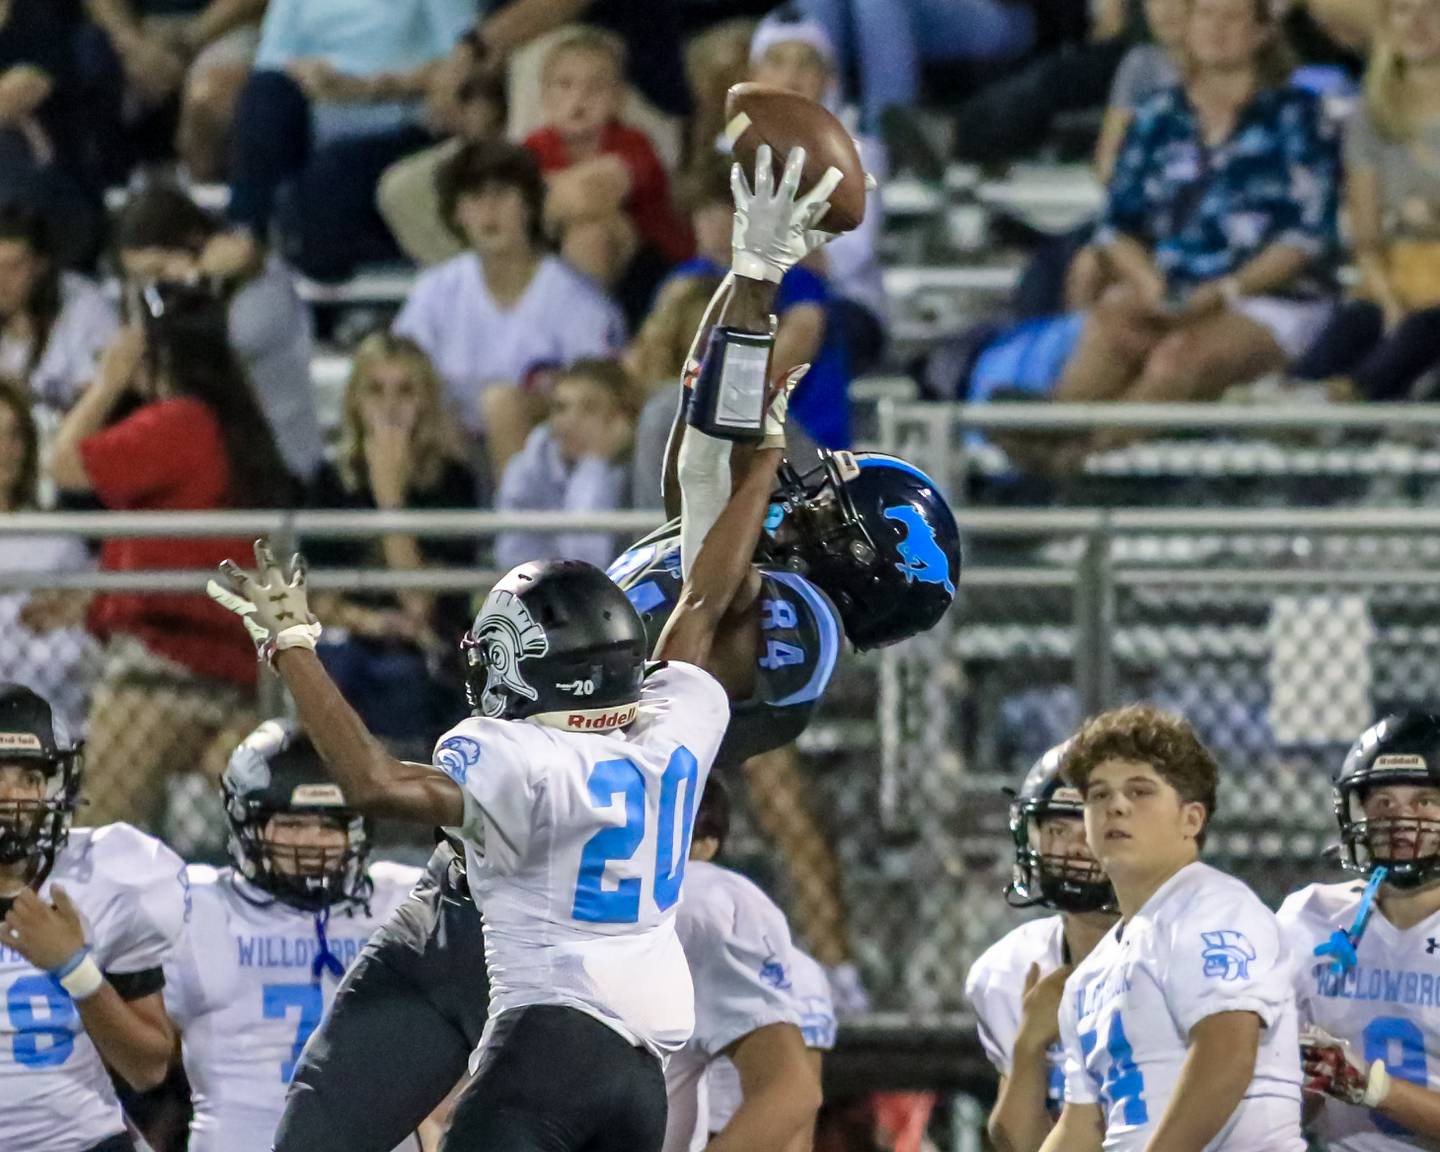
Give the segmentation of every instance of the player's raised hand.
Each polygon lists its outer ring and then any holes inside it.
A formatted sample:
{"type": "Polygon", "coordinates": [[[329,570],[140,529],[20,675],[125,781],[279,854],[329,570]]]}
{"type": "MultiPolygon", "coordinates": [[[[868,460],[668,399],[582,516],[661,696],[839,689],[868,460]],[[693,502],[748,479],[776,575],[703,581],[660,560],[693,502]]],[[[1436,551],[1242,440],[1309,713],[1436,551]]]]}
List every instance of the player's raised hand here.
{"type": "Polygon", "coordinates": [[[1383,1061],[1374,1061],[1368,1067],[1355,1055],[1348,1042],[1312,1025],[1299,1036],[1304,1076],[1304,1091],[1329,1096],[1355,1106],[1376,1107],[1383,1101],[1389,1090],[1389,1074],[1383,1061]]]}
{"type": "Polygon", "coordinates": [[[1072,970],[1071,966],[1063,965],[1041,977],[1039,964],[1032,964],[1027,972],[1023,991],[1021,1021],[1017,1047],[1028,1046],[1036,1050],[1047,1048],[1059,1038],[1059,1010],[1065,982],[1072,970]]]}
{"type": "Polygon", "coordinates": [[[732,269],[737,276],[778,283],[791,267],[834,236],[816,228],[829,207],[829,197],[842,179],[842,173],[832,165],[804,196],[798,193],[807,153],[800,146],[791,150],[778,185],[774,179],[771,149],[764,143],[756,150],[754,182],[749,181],[738,163],[732,166],[731,181],[735,210],[732,234],[732,269]]]}
{"type": "Polygon", "coordinates": [[[298,553],[292,558],[288,577],[274,558],[267,540],[261,538],[254,545],[256,569],[252,574],[228,559],[219,565],[225,584],[212,580],[207,584],[207,593],[220,605],[240,617],[255,644],[260,658],[269,661],[277,651],[293,647],[303,647],[313,650],[321,633],[321,626],[309,609],[306,582],[306,567],[303,557],[298,553]]]}

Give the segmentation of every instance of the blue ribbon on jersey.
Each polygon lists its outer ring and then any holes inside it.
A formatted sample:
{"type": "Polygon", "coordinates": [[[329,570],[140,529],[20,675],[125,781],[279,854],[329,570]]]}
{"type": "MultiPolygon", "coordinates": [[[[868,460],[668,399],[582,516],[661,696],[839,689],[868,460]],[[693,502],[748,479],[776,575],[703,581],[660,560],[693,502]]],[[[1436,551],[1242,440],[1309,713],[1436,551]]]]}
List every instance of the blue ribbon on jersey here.
{"type": "Polygon", "coordinates": [[[1371,915],[1378,892],[1388,873],[1387,867],[1378,866],[1372,874],[1363,894],[1353,923],[1349,930],[1337,929],[1326,942],[1315,947],[1314,955],[1321,958],[1330,957],[1331,972],[1342,975],[1357,965],[1358,959],[1356,950],[1362,938],[1371,915]]]}
{"type": "Polygon", "coordinates": [[[344,976],[344,965],[330,949],[326,933],[326,928],[330,912],[328,907],[315,914],[314,920],[319,950],[312,964],[312,979],[319,980],[323,972],[327,970],[338,979],[344,976]]]}

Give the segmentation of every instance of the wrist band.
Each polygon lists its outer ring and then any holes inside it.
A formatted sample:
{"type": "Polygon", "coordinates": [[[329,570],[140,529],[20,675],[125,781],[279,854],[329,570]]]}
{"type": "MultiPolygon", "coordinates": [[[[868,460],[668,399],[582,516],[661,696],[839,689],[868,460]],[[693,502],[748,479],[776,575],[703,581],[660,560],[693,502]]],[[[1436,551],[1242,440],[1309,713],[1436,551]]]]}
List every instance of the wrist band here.
{"type": "Polygon", "coordinates": [[[1384,1061],[1377,1059],[1371,1063],[1368,1073],[1367,1083],[1362,1102],[1366,1107],[1377,1108],[1384,1102],[1390,1091],[1391,1079],[1384,1061]]]}
{"type": "Polygon", "coordinates": [[[73,1000],[80,1001],[88,998],[96,993],[104,982],[104,977],[93,957],[91,948],[84,946],[59,967],[50,971],[50,975],[56,979],[73,1000]]]}
{"type": "Polygon", "coordinates": [[[763,436],[766,410],[769,359],[775,338],[769,333],[755,333],[722,326],[714,329],[698,376],[691,391],[686,417],[688,423],[709,435],[729,439],[754,440],[763,436]]]}

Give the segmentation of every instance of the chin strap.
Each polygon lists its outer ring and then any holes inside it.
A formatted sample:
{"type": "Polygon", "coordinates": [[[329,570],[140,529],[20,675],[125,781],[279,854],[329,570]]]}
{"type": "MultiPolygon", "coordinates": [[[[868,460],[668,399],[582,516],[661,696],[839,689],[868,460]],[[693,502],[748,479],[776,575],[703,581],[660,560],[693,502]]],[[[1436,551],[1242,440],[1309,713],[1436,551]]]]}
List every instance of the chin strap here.
{"type": "Polygon", "coordinates": [[[323,972],[328,971],[337,979],[343,977],[345,969],[339,958],[331,951],[326,934],[326,929],[331,909],[327,906],[313,916],[319,950],[312,964],[312,979],[320,980],[323,972]]]}

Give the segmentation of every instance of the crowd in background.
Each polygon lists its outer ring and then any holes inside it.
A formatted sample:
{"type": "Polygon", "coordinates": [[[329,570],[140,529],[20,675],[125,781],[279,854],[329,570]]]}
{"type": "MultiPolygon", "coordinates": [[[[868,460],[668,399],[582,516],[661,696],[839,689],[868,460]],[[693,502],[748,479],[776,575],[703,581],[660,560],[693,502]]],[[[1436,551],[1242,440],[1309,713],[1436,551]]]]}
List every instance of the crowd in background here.
{"type": "MultiPolygon", "coordinates": [[[[1066,400],[1212,400],[1266,375],[1310,381],[1331,400],[1402,400],[1440,361],[1440,0],[799,0],[508,0],[0,0],[0,509],[452,508],[595,511],[658,506],[661,458],[690,341],[729,257],[729,162],[718,152],[728,85],[747,76],[823,101],[852,127],[869,171],[934,179],[951,160],[1004,163],[1049,137],[1057,113],[1105,108],[1091,155],[1109,194],[1099,222],[1036,251],[1019,310],[1068,327],[1052,367],[1039,378],[962,376],[946,394],[979,399],[1011,391],[1066,400]],[[311,313],[296,277],[332,282],[399,261],[419,269],[401,309],[354,331],[311,313]],[[338,421],[327,441],[311,374],[318,352],[339,343],[352,360],[338,421]],[[204,211],[190,193],[198,183],[224,184],[223,210],[204,211]],[[1352,257],[1359,281],[1341,290],[1336,273],[1352,257]]],[[[201,597],[51,592],[0,595],[0,674],[57,697],[91,736],[95,818],[153,822],[172,774],[211,767],[254,721],[255,662],[244,639],[201,597]]],[[[792,403],[795,454],[851,445],[850,381],[887,363],[890,317],[881,271],[882,207],[875,191],[864,224],[788,274],[777,300],[776,371],[812,364],[792,403]]],[[[374,731],[422,743],[455,708],[449,663],[468,605],[450,596],[355,593],[328,598],[326,661],[374,731]]],[[[622,542],[603,532],[519,532],[485,547],[392,534],[374,542],[307,542],[316,564],[400,568],[573,556],[603,564],[622,542]]],[[[111,540],[96,554],[60,538],[0,543],[5,571],[204,568],[247,547],[237,539],[111,540]]],[[[1044,444],[1036,466],[1062,470],[1122,435],[1107,431],[1044,444]]]]}

